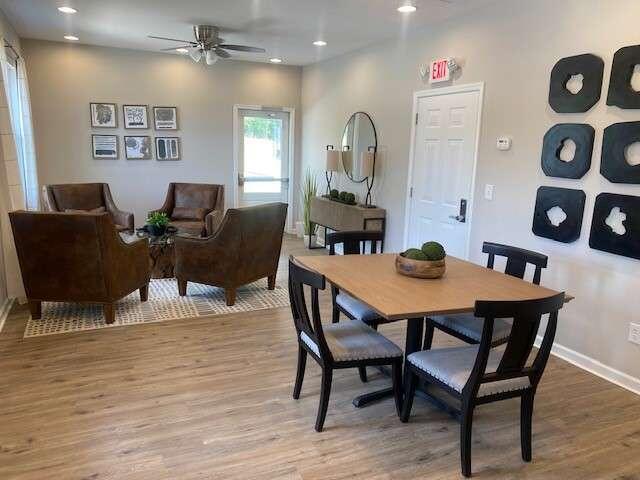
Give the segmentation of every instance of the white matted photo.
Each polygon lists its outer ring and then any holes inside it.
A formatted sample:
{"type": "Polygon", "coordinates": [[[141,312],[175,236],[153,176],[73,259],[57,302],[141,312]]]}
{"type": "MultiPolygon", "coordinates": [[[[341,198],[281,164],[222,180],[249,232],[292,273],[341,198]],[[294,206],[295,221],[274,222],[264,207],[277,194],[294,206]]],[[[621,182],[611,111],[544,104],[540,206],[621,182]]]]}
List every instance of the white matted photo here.
{"type": "Polygon", "coordinates": [[[118,137],[115,135],[92,135],[92,153],[94,159],[118,159],[118,137]]]}
{"type": "Polygon", "coordinates": [[[91,126],[95,128],[117,128],[117,120],[116,103],[90,103],[91,126]]]}
{"type": "Polygon", "coordinates": [[[123,105],[124,125],[125,129],[148,129],[148,110],[146,105],[123,105]]]}
{"type": "Polygon", "coordinates": [[[125,136],[124,138],[126,158],[134,160],[148,160],[152,159],[152,144],[151,137],[147,136],[125,136]]]}
{"type": "Polygon", "coordinates": [[[178,130],[177,115],[177,107],[154,107],[154,114],[155,130],[178,130]]]}
{"type": "Polygon", "coordinates": [[[180,137],[155,137],[156,147],[156,159],[159,161],[176,160],[180,160],[180,137]]]}

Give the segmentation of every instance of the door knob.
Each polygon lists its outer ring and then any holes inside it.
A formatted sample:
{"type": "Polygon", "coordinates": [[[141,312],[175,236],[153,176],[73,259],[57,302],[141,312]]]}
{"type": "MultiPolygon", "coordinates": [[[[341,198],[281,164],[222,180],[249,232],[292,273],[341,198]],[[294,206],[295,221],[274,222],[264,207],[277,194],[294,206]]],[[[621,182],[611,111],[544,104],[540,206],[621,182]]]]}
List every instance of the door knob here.
{"type": "Polygon", "coordinates": [[[453,219],[461,223],[466,223],[467,199],[461,199],[460,202],[459,214],[457,215],[450,215],[449,218],[453,219]]]}

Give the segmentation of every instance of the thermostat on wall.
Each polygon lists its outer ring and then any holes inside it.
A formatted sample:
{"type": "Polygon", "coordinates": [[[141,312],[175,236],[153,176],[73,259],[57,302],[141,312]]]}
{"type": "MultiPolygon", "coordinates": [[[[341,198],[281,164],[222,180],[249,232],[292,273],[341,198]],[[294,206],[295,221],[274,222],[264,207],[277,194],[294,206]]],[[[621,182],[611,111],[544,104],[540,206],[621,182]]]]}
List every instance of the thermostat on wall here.
{"type": "Polygon", "coordinates": [[[511,150],[510,149],[512,145],[512,139],[509,137],[504,136],[506,137],[499,137],[497,140],[497,149],[503,151],[511,150]]]}

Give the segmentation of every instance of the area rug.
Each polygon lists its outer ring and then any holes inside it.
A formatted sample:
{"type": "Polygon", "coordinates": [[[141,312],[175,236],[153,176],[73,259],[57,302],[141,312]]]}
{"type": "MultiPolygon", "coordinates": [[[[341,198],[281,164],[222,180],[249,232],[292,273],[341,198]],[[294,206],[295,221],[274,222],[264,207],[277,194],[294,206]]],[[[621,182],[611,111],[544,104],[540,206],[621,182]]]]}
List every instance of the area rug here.
{"type": "Polygon", "coordinates": [[[29,319],[24,334],[25,338],[117,327],[131,325],[236,313],[288,306],[289,300],[286,282],[279,278],[275,290],[268,290],[266,279],[241,287],[237,291],[236,305],[230,306],[226,305],[223,289],[195,283],[189,283],[186,297],[179,297],[175,279],[167,279],[151,280],[149,287],[149,297],[147,302],[140,302],[138,290],[116,303],[115,322],[109,326],[105,323],[101,305],[84,305],[69,303],[59,303],[43,302],[41,320],[29,319]]]}

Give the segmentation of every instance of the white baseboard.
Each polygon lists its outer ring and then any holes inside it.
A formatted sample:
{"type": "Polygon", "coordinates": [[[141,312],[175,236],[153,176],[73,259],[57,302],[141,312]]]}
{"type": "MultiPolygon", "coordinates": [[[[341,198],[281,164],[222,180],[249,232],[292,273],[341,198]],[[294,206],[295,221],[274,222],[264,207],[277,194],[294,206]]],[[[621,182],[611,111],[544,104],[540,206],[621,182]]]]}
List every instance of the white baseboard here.
{"type": "Polygon", "coordinates": [[[14,300],[13,298],[7,298],[0,306],[0,333],[2,330],[5,322],[7,318],[13,304],[14,300]]]}
{"type": "MultiPolygon", "coordinates": [[[[589,357],[559,344],[554,343],[551,353],[556,356],[578,367],[634,393],[640,395],[640,379],[631,376],[625,373],[615,369],[589,357]]],[[[539,335],[536,340],[535,345],[539,347],[543,338],[539,335]]]]}

